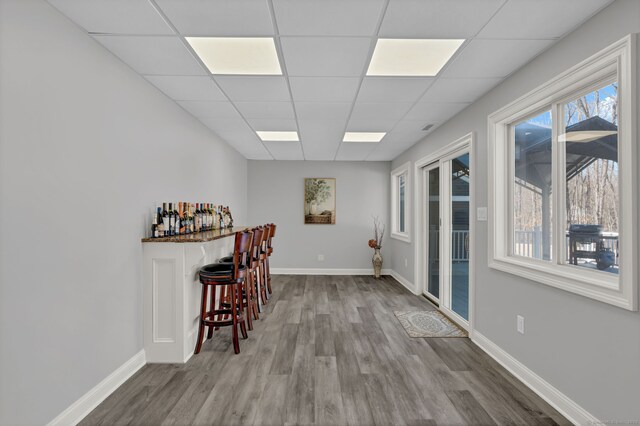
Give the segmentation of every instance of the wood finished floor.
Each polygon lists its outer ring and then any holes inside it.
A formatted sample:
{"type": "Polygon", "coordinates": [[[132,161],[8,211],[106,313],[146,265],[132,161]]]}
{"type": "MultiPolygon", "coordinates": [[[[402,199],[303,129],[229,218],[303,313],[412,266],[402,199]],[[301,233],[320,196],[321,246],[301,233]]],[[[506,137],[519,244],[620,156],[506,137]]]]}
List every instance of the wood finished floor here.
{"type": "Polygon", "coordinates": [[[466,338],[432,339],[409,338],[393,314],[394,310],[426,310],[435,309],[423,298],[412,294],[389,276],[379,280],[364,276],[282,276],[273,276],[274,295],[247,340],[241,340],[241,353],[234,356],[228,327],[219,331],[204,345],[201,354],[193,356],[185,365],[159,364],[145,366],[86,417],[81,425],[105,424],[176,425],[200,424],[217,425],[247,424],[264,425],[402,425],[483,425],[502,424],[535,425],[570,424],[567,420],[484,353],[466,338]]]}

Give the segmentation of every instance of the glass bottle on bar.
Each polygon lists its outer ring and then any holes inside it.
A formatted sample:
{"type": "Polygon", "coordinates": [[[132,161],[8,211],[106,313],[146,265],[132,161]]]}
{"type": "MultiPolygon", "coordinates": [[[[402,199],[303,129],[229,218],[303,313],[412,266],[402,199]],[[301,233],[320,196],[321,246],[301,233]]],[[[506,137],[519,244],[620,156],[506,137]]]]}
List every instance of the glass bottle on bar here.
{"type": "Polygon", "coordinates": [[[174,212],[175,223],[174,227],[175,233],[175,235],[180,235],[180,220],[179,207],[179,203],[177,202],[175,203],[174,204],[174,208],[173,212],[174,212]]]}
{"type": "Polygon", "coordinates": [[[155,214],[154,214],[157,225],[157,229],[158,237],[163,237],[164,235],[164,225],[162,219],[162,209],[161,207],[157,207],[155,214]]]}
{"type": "Polygon", "coordinates": [[[157,238],[159,236],[158,233],[158,217],[156,213],[154,212],[152,219],[151,233],[151,237],[153,238],[157,238]]]}
{"type": "Polygon", "coordinates": [[[207,219],[207,230],[208,232],[211,228],[211,205],[208,204],[210,203],[205,203],[204,207],[205,215],[207,219]]]}
{"type": "Polygon", "coordinates": [[[168,203],[169,227],[169,235],[171,235],[171,236],[175,234],[175,217],[173,211],[172,203],[168,203]]]}
{"type": "Polygon", "coordinates": [[[164,228],[163,236],[169,236],[170,234],[170,219],[169,214],[167,210],[167,203],[163,203],[162,220],[164,228]]]}

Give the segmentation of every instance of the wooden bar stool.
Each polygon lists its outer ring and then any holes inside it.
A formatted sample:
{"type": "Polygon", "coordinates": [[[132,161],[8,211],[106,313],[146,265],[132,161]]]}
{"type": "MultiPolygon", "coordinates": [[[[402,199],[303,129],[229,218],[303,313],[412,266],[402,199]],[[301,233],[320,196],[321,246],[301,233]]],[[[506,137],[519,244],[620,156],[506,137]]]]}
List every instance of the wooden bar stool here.
{"type": "MultiPolygon", "coordinates": [[[[251,316],[256,320],[260,319],[258,313],[262,311],[257,296],[260,283],[260,277],[258,273],[259,256],[260,248],[259,244],[262,241],[263,227],[256,227],[251,230],[253,233],[253,239],[248,261],[249,270],[245,284],[244,294],[243,292],[245,306],[247,309],[247,318],[249,330],[253,330],[251,316]]],[[[233,262],[233,256],[227,256],[220,259],[218,263],[228,264],[233,262]]]]}
{"type": "Polygon", "coordinates": [[[253,240],[253,234],[250,230],[236,233],[233,258],[233,263],[229,264],[216,263],[203,266],[198,273],[202,287],[201,307],[198,336],[194,353],[198,354],[201,350],[205,327],[209,327],[207,338],[211,338],[214,330],[224,326],[232,326],[232,333],[234,350],[237,355],[240,351],[238,337],[238,324],[240,327],[243,338],[248,338],[247,334],[242,291],[245,280],[248,274],[248,263],[253,240]],[[215,295],[219,288],[221,296],[217,298],[217,308],[215,295]],[[208,310],[208,301],[210,305],[208,310]]]}

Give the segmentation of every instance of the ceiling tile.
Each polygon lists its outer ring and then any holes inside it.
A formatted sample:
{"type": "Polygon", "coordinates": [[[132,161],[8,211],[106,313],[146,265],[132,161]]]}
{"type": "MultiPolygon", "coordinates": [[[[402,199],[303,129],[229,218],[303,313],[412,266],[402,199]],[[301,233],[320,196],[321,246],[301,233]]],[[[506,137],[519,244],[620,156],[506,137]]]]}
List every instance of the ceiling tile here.
{"type": "Polygon", "coordinates": [[[465,79],[453,79],[439,78],[427,91],[420,101],[423,102],[472,102],[491,89],[499,83],[503,79],[499,78],[465,79]]]}
{"type": "Polygon", "coordinates": [[[350,119],[347,127],[347,131],[358,132],[388,132],[392,130],[396,124],[398,120],[371,119],[350,119]]]}
{"type": "Polygon", "coordinates": [[[258,118],[267,119],[271,118],[280,119],[294,119],[294,114],[291,102],[236,102],[235,105],[240,113],[246,118],[258,118]]]}
{"type": "Polygon", "coordinates": [[[180,101],[177,103],[193,115],[198,118],[227,119],[232,118],[241,119],[241,117],[231,102],[200,101],[180,101]]]}
{"type": "Polygon", "coordinates": [[[175,100],[192,100],[215,101],[227,101],[226,97],[211,78],[207,76],[145,76],[145,78],[171,98],[175,100]]]}
{"type": "Polygon", "coordinates": [[[355,36],[359,35],[374,36],[384,2],[383,0],[273,0],[274,10],[280,35],[342,35],[355,36]]]}
{"type": "Polygon", "coordinates": [[[308,120],[332,121],[337,124],[341,123],[343,127],[347,120],[351,105],[350,103],[336,103],[314,102],[295,102],[296,113],[299,119],[308,120]]]}
{"type": "Polygon", "coordinates": [[[50,3],[73,21],[81,26],[88,32],[94,33],[113,34],[168,35],[173,34],[173,30],[167,25],[161,16],[147,0],[130,0],[124,1],[102,0],[49,0],[50,3]]]}
{"type": "Polygon", "coordinates": [[[446,103],[442,102],[436,103],[426,103],[420,102],[415,104],[415,105],[404,118],[406,120],[415,120],[424,122],[425,124],[429,124],[432,122],[444,122],[465,108],[470,103],[446,103]]]}
{"type": "Polygon", "coordinates": [[[300,142],[264,142],[269,152],[271,153],[275,160],[304,160],[302,149],[300,142]]]}
{"type": "Polygon", "coordinates": [[[96,35],[94,38],[123,61],[140,74],[155,75],[207,75],[203,69],[183,44],[179,37],[165,36],[158,37],[142,36],[112,36],[96,35]]]}
{"type": "Polygon", "coordinates": [[[218,0],[214,1],[192,0],[155,0],[161,9],[175,26],[181,34],[188,36],[258,36],[274,34],[270,11],[266,0],[218,0]]]}
{"type": "Polygon", "coordinates": [[[483,27],[504,2],[504,0],[402,0],[390,0],[379,34],[380,37],[397,38],[404,37],[409,38],[471,38],[483,27]]]}
{"type": "Polygon", "coordinates": [[[306,160],[333,160],[340,144],[344,133],[344,129],[345,121],[339,122],[332,120],[326,120],[306,119],[304,120],[299,120],[300,136],[303,147],[306,160]]]}
{"type": "Polygon", "coordinates": [[[474,78],[505,77],[525,64],[552,43],[552,40],[476,40],[471,41],[464,49],[443,72],[441,77],[448,78],[474,78]]]}
{"type": "Polygon", "coordinates": [[[375,103],[367,103],[359,102],[355,104],[351,117],[353,120],[376,119],[399,120],[411,109],[413,103],[400,102],[386,103],[379,102],[375,103]]]}
{"type": "Polygon", "coordinates": [[[341,161],[364,161],[370,153],[374,151],[377,147],[377,143],[342,143],[339,148],[338,152],[336,156],[336,160],[341,161]]]}
{"type": "Polygon", "coordinates": [[[602,8],[611,2],[611,0],[539,0],[533,1],[511,0],[498,12],[480,32],[477,37],[482,38],[542,39],[547,38],[559,38],[583,22],[602,8]]]}
{"type": "Polygon", "coordinates": [[[405,78],[383,77],[365,77],[357,97],[358,102],[415,102],[433,82],[435,78],[405,78]]]}
{"type": "Polygon", "coordinates": [[[290,94],[284,77],[265,76],[261,77],[250,77],[246,76],[238,77],[230,77],[227,76],[215,78],[221,88],[229,97],[233,102],[275,102],[290,101],[290,94]]]}
{"type": "Polygon", "coordinates": [[[368,38],[354,37],[350,38],[328,37],[282,37],[281,42],[288,76],[359,76],[363,73],[369,53],[372,40],[368,38]]]}
{"type": "Polygon", "coordinates": [[[266,131],[297,131],[297,125],[296,120],[290,119],[272,119],[252,118],[248,118],[247,121],[252,128],[257,131],[261,130],[266,131]]]}
{"type": "Polygon", "coordinates": [[[360,81],[360,77],[290,77],[289,79],[294,101],[327,102],[352,102],[356,94],[360,81]]]}

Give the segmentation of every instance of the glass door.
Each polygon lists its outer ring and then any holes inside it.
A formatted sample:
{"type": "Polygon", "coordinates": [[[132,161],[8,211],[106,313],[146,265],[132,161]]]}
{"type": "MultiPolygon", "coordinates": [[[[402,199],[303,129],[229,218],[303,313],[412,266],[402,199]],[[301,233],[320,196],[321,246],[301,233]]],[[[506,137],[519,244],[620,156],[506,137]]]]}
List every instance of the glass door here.
{"type": "Polygon", "coordinates": [[[450,208],[448,232],[449,236],[450,256],[447,260],[450,280],[449,286],[450,296],[450,306],[446,306],[468,322],[469,316],[469,269],[470,197],[470,177],[469,154],[465,153],[449,161],[449,181],[450,197],[449,204],[450,208]]]}
{"type": "Polygon", "coordinates": [[[438,303],[440,296],[440,226],[441,222],[440,211],[440,167],[436,164],[425,169],[424,175],[425,181],[426,218],[425,234],[427,261],[426,270],[427,284],[424,289],[425,295],[438,303]]]}

